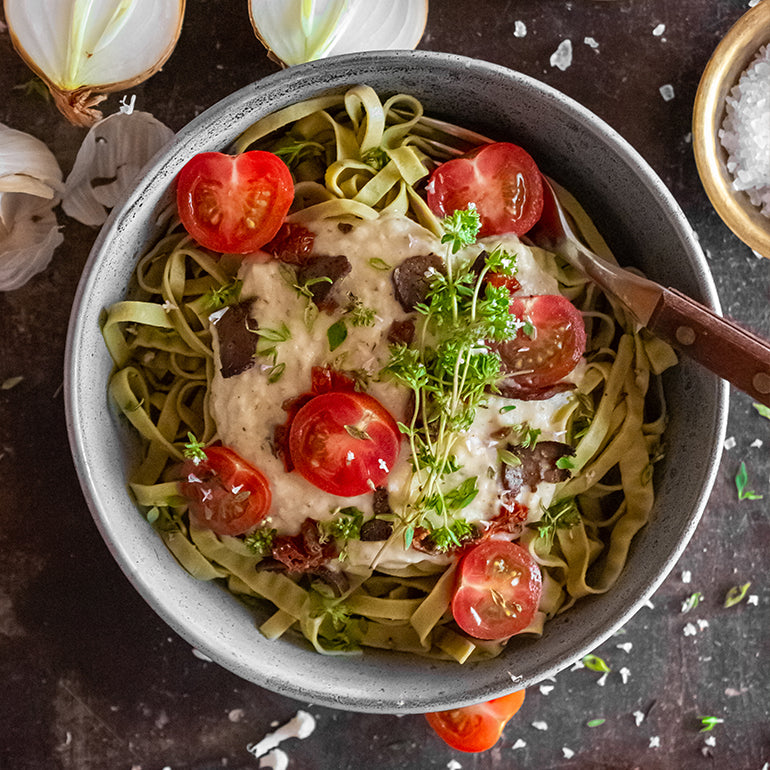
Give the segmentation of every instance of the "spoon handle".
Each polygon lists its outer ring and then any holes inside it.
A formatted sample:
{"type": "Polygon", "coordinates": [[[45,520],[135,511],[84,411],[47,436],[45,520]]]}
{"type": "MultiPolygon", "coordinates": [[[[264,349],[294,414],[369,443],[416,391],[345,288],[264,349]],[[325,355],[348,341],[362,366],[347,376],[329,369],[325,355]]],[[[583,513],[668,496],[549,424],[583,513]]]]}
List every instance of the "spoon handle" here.
{"type": "Polygon", "coordinates": [[[714,373],[725,379],[760,403],[770,407],[770,343],[748,331],[732,321],[718,315],[706,307],[674,289],[663,289],[661,297],[647,325],[649,330],[714,373]]]}

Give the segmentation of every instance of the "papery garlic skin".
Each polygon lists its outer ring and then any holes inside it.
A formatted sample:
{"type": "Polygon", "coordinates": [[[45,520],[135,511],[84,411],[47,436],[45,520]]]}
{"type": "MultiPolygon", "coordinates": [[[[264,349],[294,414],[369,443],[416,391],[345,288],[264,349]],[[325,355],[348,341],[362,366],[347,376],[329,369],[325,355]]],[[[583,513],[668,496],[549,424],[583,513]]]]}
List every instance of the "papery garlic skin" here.
{"type": "Polygon", "coordinates": [[[173,141],[174,132],[147,112],[119,112],[99,121],[89,130],[79,150],[71,172],[67,178],[61,206],[67,215],[85,224],[95,226],[103,224],[110,209],[134,186],[142,169],[155,154],[173,141]]]}
{"type": "Polygon", "coordinates": [[[249,0],[249,13],[255,34],[267,49],[269,57],[284,67],[340,54],[376,50],[415,48],[422,37],[427,20],[428,0],[249,0]]]}
{"type": "Polygon", "coordinates": [[[63,241],[53,209],[58,204],[62,186],[62,174],[55,157],[44,143],[31,135],[0,124],[0,292],[18,289],[34,275],[47,267],[57,246],[63,241]]]}
{"type": "Polygon", "coordinates": [[[60,111],[74,124],[88,126],[103,116],[93,107],[105,98],[104,93],[129,88],[143,81],[159,70],[173,51],[180,33],[186,0],[4,0],[5,17],[14,47],[27,64],[48,86],[60,111]]]}

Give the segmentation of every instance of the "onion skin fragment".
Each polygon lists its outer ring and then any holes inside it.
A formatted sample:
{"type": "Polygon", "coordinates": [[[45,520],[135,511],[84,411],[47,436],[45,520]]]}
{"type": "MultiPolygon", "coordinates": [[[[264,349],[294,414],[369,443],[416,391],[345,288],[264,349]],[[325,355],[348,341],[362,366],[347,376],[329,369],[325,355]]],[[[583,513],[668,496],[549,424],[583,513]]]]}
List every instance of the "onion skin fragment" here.
{"type": "Polygon", "coordinates": [[[180,34],[187,0],[155,0],[150,10],[165,14],[164,23],[156,28],[164,31],[159,44],[145,47],[143,52],[150,63],[137,61],[134,71],[130,70],[132,57],[117,49],[128,40],[143,39],[135,27],[143,22],[151,23],[146,13],[148,0],[106,0],[92,4],[85,0],[3,0],[6,22],[13,47],[24,62],[47,86],[59,111],[72,125],[89,128],[104,117],[95,107],[107,98],[106,94],[131,88],[143,82],[161,69],[175,48],[180,34]],[[98,78],[97,67],[103,65],[102,72],[110,68],[109,60],[128,65],[119,76],[114,71],[102,78],[98,78]],[[67,74],[71,59],[77,63],[70,69],[82,77],[69,79],[67,74]],[[82,25],[76,29],[73,19],[85,9],[82,25]],[[80,73],[80,66],[85,60],[92,71],[87,76],[80,73]],[[42,48],[47,53],[36,60],[34,50],[42,48]],[[59,52],[59,62],[54,55],[46,56],[51,51],[59,52]],[[38,24],[36,20],[45,17],[47,24],[38,24]],[[56,35],[56,45],[50,39],[51,33],[56,35]],[[112,17],[104,24],[104,13],[112,17]]]}

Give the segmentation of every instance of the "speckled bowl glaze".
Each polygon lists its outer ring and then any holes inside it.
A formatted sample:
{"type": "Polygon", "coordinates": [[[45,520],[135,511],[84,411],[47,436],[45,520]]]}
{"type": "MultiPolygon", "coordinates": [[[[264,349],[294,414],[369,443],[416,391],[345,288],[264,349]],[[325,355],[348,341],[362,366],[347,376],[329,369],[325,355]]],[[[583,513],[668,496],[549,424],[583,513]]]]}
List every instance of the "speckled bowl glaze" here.
{"type": "Polygon", "coordinates": [[[705,261],[690,228],[669,192],[636,152],[608,126],[578,104],[540,82],[498,66],[452,55],[412,51],[357,54],[290,68],[247,87],[209,109],[178,134],[173,144],[151,163],[138,186],[105,224],[88,261],[73,309],[69,331],[65,375],[69,437],[83,489],[99,531],[130,581],[160,616],[187,641],[223,667],[263,687],[303,701],[355,711],[416,714],[485,700],[539,682],[584,656],[625,623],[652,594],[679,557],[696,526],[710,492],[724,435],[727,393],[726,385],[687,360],[666,375],[664,386],[671,416],[665,460],[657,467],[657,500],[652,521],[635,539],[626,567],[612,591],[586,600],[548,623],[541,639],[514,638],[498,659],[464,665],[375,650],[353,657],[322,657],[291,636],[270,642],[260,636],[253,615],[218,585],[195,581],[182,570],[129,499],[125,484],[136,446],[108,402],[107,383],[112,365],[99,333],[100,311],[124,295],[138,255],[157,234],[158,213],[170,202],[173,178],[187,159],[197,152],[224,149],[254,120],[297,101],[360,83],[372,85],[382,96],[407,91],[423,101],[427,113],[525,146],[543,170],[572,191],[582,202],[623,263],[634,264],[653,277],[715,307],[718,300],[705,261]]]}

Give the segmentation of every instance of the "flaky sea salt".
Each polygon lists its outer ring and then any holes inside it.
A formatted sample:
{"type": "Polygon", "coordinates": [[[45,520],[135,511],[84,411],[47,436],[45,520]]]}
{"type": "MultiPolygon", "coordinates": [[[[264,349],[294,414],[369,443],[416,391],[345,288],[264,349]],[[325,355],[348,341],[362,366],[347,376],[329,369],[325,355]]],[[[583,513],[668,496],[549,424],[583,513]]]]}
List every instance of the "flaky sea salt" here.
{"type": "Polygon", "coordinates": [[[670,84],[665,84],[658,89],[663,99],[667,102],[673,100],[675,96],[675,92],[673,86],[670,84]]]}
{"type": "Polygon", "coordinates": [[[770,46],[766,45],[760,48],[755,58],[726,98],[726,115],[719,133],[719,138],[728,155],[727,168],[733,178],[734,189],[745,191],[752,203],[760,209],[764,215],[770,217],[770,46]]]}
{"type": "Polygon", "coordinates": [[[550,65],[564,71],[571,66],[573,53],[571,40],[565,38],[558,46],[555,52],[550,57],[550,65]]]}
{"type": "Polygon", "coordinates": [[[525,37],[527,33],[527,29],[526,24],[522,21],[517,20],[514,25],[514,37],[519,38],[525,37]]]}

